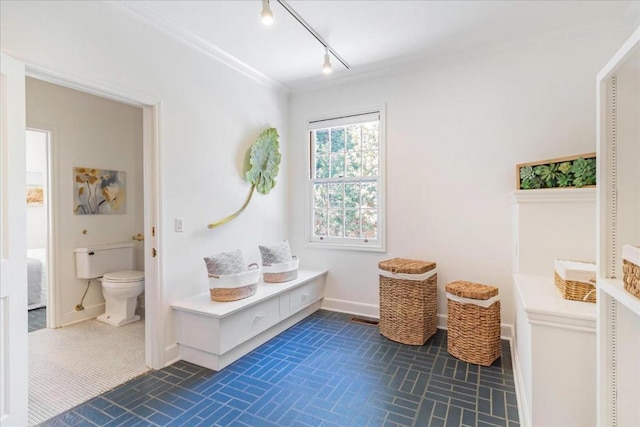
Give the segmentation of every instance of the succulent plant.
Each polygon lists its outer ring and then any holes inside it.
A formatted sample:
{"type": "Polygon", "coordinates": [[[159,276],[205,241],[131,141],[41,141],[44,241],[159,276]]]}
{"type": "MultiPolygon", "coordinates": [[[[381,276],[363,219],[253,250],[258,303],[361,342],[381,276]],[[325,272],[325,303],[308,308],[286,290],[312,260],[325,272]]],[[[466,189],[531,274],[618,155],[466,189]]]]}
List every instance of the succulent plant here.
{"type": "Polygon", "coordinates": [[[542,165],[536,166],[534,169],[535,173],[544,181],[547,187],[553,187],[557,179],[561,174],[558,168],[558,163],[550,163],[552,164],[542,165]]]}
{"type": "Polygon", "coordinates": [[[577,158],[579,159],[574,160],[571,167],[571,171],[574,176],[573,185],[576,187],[581,187],[587,185],[591,185],[595,184],[595,158],[593,161],[582,158],[577,158]]]}
{"type": "Polygon", "coordinates": [[[534,166],[522,166],[519,171],[520,185],[520,189],[556,188],[557,187],[581,187],[596,184],[596,157],[585,158],[581,157],[571,161],[567,161],[543,164],[534,166]]]}

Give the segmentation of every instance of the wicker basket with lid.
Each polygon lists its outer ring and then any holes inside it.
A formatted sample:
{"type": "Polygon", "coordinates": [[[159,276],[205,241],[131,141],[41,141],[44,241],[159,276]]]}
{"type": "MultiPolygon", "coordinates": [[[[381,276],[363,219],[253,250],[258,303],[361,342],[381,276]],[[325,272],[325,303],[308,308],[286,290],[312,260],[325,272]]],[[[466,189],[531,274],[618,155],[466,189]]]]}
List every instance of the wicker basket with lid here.
{"type": "Polygon", "coordinates": [[[490,366],[501,354],[500,325],[500,302],[498,296],[499,291],[496,287],[470,282],[458,281],[446,285],[448,314],[448,339],[447,348],[448,352],[457,358],[470,363],[486,366],[490,366]]]}
{"type": "Polygon", "coordinates": [[[399,258],[379,262],[380,292],[380,315],[379,330],[382,335],[394,341],[411,345],[422,345],[436,332],[437,314],[437,280],[436,263],[399,258]]]}

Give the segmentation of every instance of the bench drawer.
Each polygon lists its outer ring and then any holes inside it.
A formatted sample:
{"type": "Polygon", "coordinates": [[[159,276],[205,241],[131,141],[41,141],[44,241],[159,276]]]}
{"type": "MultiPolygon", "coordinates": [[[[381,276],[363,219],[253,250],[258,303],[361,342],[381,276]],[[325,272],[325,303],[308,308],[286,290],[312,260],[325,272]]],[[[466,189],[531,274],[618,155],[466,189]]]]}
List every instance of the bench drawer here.
{"type": "Polygon", "coordinates": [[[270,299],[242,310],[222,319],[220,330],[220,354],[224,353],[229,350],[253,337],[263,331],[279,322],[280,315],[279,298],[272,298],[270,299]]]}
{"type": "Polygon", "coordinates": [[[290,312],[294,313],[309,305],[321,297],[321,287],[319,281],[316,280],[294,289],[290,293],[290,312]]]}

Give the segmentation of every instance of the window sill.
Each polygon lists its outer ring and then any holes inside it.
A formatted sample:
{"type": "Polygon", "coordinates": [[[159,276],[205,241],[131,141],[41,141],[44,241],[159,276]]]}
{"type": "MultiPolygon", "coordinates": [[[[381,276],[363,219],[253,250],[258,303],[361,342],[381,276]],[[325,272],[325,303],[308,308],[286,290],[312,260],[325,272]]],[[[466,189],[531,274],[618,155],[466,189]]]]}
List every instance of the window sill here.
{"type": "Polygon", "coordinates": [[[351,251],[370,252],[386,253],[386,245],[382,244],[381,246],[375,245],[368,245],[346,244],[335,243],[315,242],[308,242],[305,244],[305,248],[312,249],[339,250],[351,251]]]}

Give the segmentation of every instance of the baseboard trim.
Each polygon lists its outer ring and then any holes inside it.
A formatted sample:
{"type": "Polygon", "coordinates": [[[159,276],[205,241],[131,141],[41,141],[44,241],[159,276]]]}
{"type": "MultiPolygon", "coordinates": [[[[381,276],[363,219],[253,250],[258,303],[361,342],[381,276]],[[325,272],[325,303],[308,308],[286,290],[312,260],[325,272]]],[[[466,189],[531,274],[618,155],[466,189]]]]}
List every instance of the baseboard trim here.
{"type": "Polygon", "coordinates": [[[368,317],[368,318],[379,319],[379,305],[367,304],[324,297],[321,308],[325,310],[350,314],[357,316],[368,317]]]}
{"type": "Polygon", "coordinates": [[[519,416],[520,426],[525,427],[529,427],[530,411],[527,405],[521,366],[519,360],[517,349],[517,344],[515,338],[511,342],[512,359],[514,379],[519,416]]]}
{"type": "Polygon", "coordinates": [[[91,319],[94,319],[105,312],[105,302],[87,307],[85,307],[85,310],[77,311],[71,311],[64,313],[61,323],[60,327],[65,327],[91,319]]]}
{"type": "Polygon", "coordinates": [[[162,365],[165,367],[169,366],[181,360],[179,347],[177,343],[167,346],[164,350],[163,361],[166,362],[162,365]]]}

